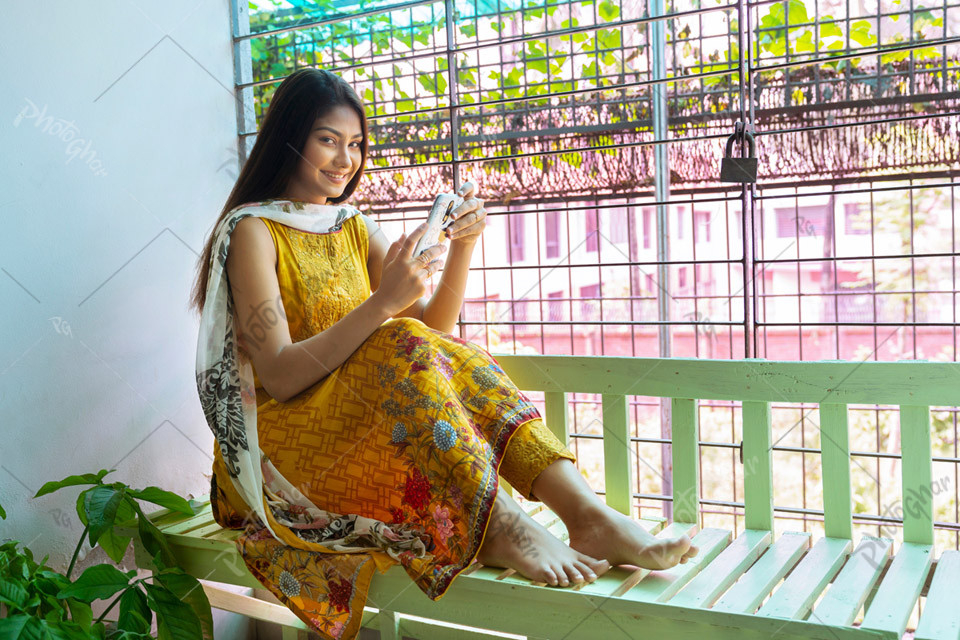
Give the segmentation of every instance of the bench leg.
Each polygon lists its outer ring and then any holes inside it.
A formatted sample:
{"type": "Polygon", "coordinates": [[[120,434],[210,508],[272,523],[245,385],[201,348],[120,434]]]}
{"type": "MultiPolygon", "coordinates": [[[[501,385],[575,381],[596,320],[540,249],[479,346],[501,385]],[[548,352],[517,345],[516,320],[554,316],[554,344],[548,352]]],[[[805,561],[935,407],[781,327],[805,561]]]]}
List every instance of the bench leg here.
{"type": "Polygon", "coordinates": [[[400,620],[398,614],[392,611],[380,610],[379,615],[380,628],[379,629],[381,640],[402,640],[402,635],[400,629],[400,620]]]}

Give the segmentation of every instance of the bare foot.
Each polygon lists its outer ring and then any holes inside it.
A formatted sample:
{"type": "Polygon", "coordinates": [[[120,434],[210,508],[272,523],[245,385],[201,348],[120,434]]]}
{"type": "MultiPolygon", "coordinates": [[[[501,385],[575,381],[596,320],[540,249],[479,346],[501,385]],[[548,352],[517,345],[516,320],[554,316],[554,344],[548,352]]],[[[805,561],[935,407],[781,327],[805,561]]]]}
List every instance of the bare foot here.
{"type": "Polygon", "coordinates": [[[598,560],[572,549],[554,536],[541,525],[530,518],[509,495],[501,488],[498,494],[484,540],[477,558],[483,565],[513,569],[530,580],[556,586],[565,586],[585,582],[592,582],[611,567],[605,560],[598,560]]]}
{"type": "Polygon", "coordinates": [[[698,553],[698,548],[692,545],[690,538],[685,535],[673,538],[658,538],[650,534],[637,522],[609,506],[605,505],[600,509],[568,525],[570,547],[591,557],[605,559],[612,565],[628,564],[653,570],[666,569],[685,562],[698,553]]]}

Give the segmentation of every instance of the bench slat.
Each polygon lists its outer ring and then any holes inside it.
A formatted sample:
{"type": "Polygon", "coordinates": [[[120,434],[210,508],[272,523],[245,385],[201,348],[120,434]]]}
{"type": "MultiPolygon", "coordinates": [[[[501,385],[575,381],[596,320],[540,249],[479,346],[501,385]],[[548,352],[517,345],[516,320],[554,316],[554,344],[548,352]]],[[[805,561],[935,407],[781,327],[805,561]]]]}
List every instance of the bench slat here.
{"type": "Polygon", "coordinates": [[[648,358],[621,356],[588,356],[493,354],[513,382],[522,390],[623,394],[657,397],[697,398],[701,400],[744,400],[819,404],[827,395],[836,402],[851,404],[922,404],[936,406],[955,406],[956,390],[960,375],[954,362],[771,361],[759,359],[726,360],[695,358],[648,358]]]}
{"type": "Polygon", "coordinates": [[[901,405],[900,410],[900,425],[902,460],[901,464],[903,495],[903,541],[924,545],[934,545],[931,440],[930,412],[928,406],[901,405]]]}
{"type": "Polygon", "coordinates": [[[309,628],[288,607],[224,589],[211,584],[201,579],[200,584],[212,608],[240,614],[254,619],[299,629],[305,629],[309,628]]]}
{"type": "Polygon", "coordinates": [[[166,535],[183,534],[208,525],[215,522],[210,506],[208,505],[194,516],[184,521],[164,527],[160,530],[166,535]]]}
{"type": "Polygon", "coordinates": [[[853,540],[848,419],[847,404],[821,404],[819,408],[820,418],[820,436],[822,471],[822,487],[829,490],[823,490],[824,519],[824,531],[826,538],[853,540]]]}
{"type": "Polygon", "coordinates": [[[902,635],[924,585],[932,562],[933,546],[905,542],[897,553],[875,595],[860,628],[882,631],[890,631],[902,635]]]}
{"type": "Polygon", "coordinates": [[[605,488],[606,504],[627,515],[632,515],[631,510],[632,496],[630,488],[631,480],[631,450],[629,434],[629,416],[627,398],[623,395],[602,394],[602,421],[605,488]]]}
{"type": "Polygon", "coordinates": [[[558,439],[568,448],[570,443],[568,415],[569,395],[563,392],[545,392],[544,397],[545,412],[544,419],[545,424],[558,439]]]}
{"type": "Polygon", "coordinates": [[[733,584],[770,544],[771,532],[747,529],[731,544],[725,549],[683,589],[668,602],[680,606],[709,608],[731,584],[733,584]]]}
{"type": "Polygon", "coordinates": [[[813,610],[811,619],[819,623],[846,627],[853,622],[880,574],[892,550],[892,540],[864,535],[859,544],[820,602],[813,610]]]}
{"type": "MultiPolygon", "coordinates": [[[[162,509],[146,514],[151,522],[160,529],[185,521],[193,516],[175,510],[167,509],[162,509]]],[[[206,509],[210,509],[210,501],[205,497],[194,505],[195,511],[195,515],[206,509]]]]}
{"type": "Polygon", "coordinates": [[[957,606],[960,589],[960,551],[950,550],[942,553],[937,563],[937,567],[926,598],[918,626],[914,635],[914,640],[960,640],[960,606],[957,606]]]}
{"type": "Polygon", "coordinates": [[[222,528],[206,536],[205,540],[220,541],[231,543],[235,543],[236,538],[243,533],[243,529],[224,529],[222,528]]]}
{"type": "Polygon", "coordinates": [[[809,548],[811,534],[806,532],[785,532],[753,565],[734,586],[730,588],[712,609],[719,611],[735,612],[752,614],[756,611],[762,601],[797,562],[804,552],[809,548]]]}
{"type": "Polygon", "coordinates": [[[745,530],[762,530],[773,531],[772,433],[770,404],[765,402],[744,402],[742,404],[744,494],[745,510],[745,530]]]}
{"type": "Polygon", "coordinates": [[[673,472],[673,520],[680,522],[699,522],[699,464],[698,445],[699,433],[698,428],[697,401],[692,399],[673,399],[671,405],[671,437],[673,472]]]}
{"type": "Polygon", "coordinates": [[[756,615],[794,619],[802,619],[809,611],[812,605],[840,569],[852,547],[852,540],[826,537],[820,539],[781,585],[758,611],[756,615]]]}

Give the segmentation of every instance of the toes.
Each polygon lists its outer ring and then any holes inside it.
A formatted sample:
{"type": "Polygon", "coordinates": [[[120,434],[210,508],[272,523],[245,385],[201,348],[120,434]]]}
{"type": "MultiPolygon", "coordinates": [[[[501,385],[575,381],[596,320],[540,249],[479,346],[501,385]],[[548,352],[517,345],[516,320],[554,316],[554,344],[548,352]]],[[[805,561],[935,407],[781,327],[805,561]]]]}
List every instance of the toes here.
{"type": "Polygon", "coordinates": [[[596,574],[599,575],[605,572],[611,568],[611,564],[605,559],[596,559],[581,553],[577,553],[578,561],[587,567],[596,574]]]}
{"type": "Polygon", "coordinates": [[[557,586],[558,580],[557,576],[553,570],[549,568],[542,570],[540,582],[543,582],[552,586],[557,586]]]}
{"type": "Polygon", "coordinates": [[[581,562],[577,562],[574,566],[579,571],[586,581],[593,581],[597,579],[597,574],[586,564],[581,562]]]}
{"type": "Polygon", "coordinates": [[[576,583],[585,582],[584,572],[583,574],[578,567],[571,565],[566,565],[564,569],[571,582],[576,583]]]}

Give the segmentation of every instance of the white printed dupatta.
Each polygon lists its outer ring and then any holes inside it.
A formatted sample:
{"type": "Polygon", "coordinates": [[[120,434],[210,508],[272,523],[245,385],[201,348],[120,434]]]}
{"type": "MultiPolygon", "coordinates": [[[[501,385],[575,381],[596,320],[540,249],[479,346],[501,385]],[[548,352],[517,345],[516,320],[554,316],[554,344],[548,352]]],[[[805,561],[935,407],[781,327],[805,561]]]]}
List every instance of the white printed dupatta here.
{"type": "Polygon", "coordinates": [[[275,539],[284,542],[271,527],[266,508],[276,522],[289,528],[296,537],[310,543],[319,544],[333,552],[360,552],[379,548],[396,560],[401,551],[412,550],[418,558],[428,554],[415,526],[388,525],[380,521],[353,514],[339,515],[320,509],[285,478],[261,452],[257,432],[257,404],[251,363],[238,348],[234,302],[227,279],[226,266],[230,235],[243,217],[255,216],[273,220],[293,228],[314,233],[327,233],[339,230],[345,221],[361,212],[349,205],[322,205],[292,200],[267,200],[242,205],[232,210],[215,230],[205,302],[201,315],[196,364],[196,382],[203,412],[216,440],[221,455],[237,493],[275,539]]]}

